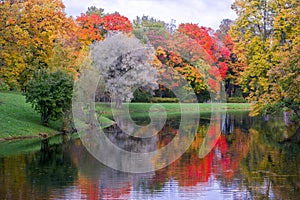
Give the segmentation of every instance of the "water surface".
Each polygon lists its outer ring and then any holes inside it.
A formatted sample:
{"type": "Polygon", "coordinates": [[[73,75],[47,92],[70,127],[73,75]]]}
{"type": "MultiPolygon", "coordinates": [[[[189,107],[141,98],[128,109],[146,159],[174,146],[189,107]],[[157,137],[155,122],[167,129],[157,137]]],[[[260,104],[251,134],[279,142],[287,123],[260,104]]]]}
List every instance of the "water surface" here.
{"type": "MultiPolygon", "coordinates": [[[[60,136],[45,142],[34,141],[18,144],[21,142],[0,143],[0,199],[173,199],[300,199],[300,149],[299,144],[279,143],[283,138],[289,134],[289,130],[285,127],[282,118],[271,118],[266,121],[262,118],[249,118],[247,112],[235,112],[233,113],[221,113],[219,119],[210,122],[210,116],[202,116],[195,139],[186,153],[170,165],[157,171],[140,174],[125,173],[114,170],[101,164],[92,156],[87,151],[79,139],[65,138],[60,136]],[[204,158],[199,159],[199,149],[202,144],[206,134],[212,134],[221,129],[221,133],[214,147],[204,158]],[[22,151],[27,148],[32,150],[22,151]],[[20,149],[15,149],[17,145],[20,149]]],[[[136,141],[129,137],[124,137],[116,128],[107,130],[109,134],[113,141],[125,149],[139,152],[146,148],[153,149],[162,147],[169,143],[178,132],[178,125],[180,121],[180,116],[173,116],[168,119],[165,127],[158,133],[157,138],[146,141],[136,141]]],[[[145,123],[147,119],[138,118],[141,124],[145,123]]]]}

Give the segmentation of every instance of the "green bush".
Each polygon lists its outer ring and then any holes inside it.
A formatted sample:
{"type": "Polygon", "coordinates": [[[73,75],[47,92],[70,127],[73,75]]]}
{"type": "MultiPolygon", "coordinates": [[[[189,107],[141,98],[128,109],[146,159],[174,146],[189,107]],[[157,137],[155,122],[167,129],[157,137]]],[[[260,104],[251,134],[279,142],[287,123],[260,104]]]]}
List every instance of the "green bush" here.
{"type": "Polygon", "coordinates": [[[152,97],[154,98],[150,98],[150,102],[153,103],[177,103],[179,102],[177,98],[166,98],[156,97],[152,97]]]}
{"type": "Polygon", "coordinates": [[[72,76],[62,71],[50,72],[46,70],[40,70],[35,72],[32,79],[29,81],[27,86],[26,101],[27,102],[31,103],[33,108],[41,114],[41,120],[44,125],[48,125],[48,120],[56,120],[62,118],[71,108],[71,104],[73,88],[73,81],[72,76]]]}
{"type": "Polygon", "coordinates": [[[246,103],[247,101],[242,97],[228,97],[227,99],[227,103],[246,103]]]}
{"type": "Polygon", "coordinates": [[[10,88],[5,82],[0,82],[0,91],[8,91],[10,88]]]}

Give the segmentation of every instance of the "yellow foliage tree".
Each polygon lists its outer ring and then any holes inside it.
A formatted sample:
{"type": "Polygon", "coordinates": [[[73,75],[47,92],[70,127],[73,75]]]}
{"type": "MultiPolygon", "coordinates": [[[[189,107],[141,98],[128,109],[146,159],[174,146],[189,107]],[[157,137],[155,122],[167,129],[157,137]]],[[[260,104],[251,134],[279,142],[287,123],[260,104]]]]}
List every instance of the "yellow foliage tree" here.
{"type": "Polygon", "coordinates": [[[32,77],[33,72],[39,69],[45,69],[54,66],[57,68],[67,68],[68,71],[74,72],[75,66],[72,64],[78,55],[79,43],[77,43],[76,26],[72,18],[68,18],[64,12],[64,6],[61,0],[31,0],[11,1],[5,0],[0,2],[0,41],[1,45],[0,62],[0,75],[4,80],[12,88],[18,87],[24,89],[28,80],[32,77]]]}

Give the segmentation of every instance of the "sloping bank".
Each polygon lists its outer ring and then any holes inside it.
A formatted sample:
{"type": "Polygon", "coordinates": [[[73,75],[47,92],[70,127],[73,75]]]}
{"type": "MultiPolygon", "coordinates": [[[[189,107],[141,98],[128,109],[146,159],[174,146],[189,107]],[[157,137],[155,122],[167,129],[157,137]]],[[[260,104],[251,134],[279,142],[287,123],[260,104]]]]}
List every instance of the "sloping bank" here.
{"type": "MultiPolygon", "coordinates": [[[[22,93],[12,92],[0,92],[0,142],[7,141],[22,139],[38,139],[44,135],[46,135],[50,137],[60,133],[61,123],[60,121],[51,121],[49,127],[41,126],[40,114],[34,111],[30,104],[25,102],[25,98],[22,93]]],[[[100,121],[104,126],[111,125],[113,121],[101,115],[100,121]]]]}

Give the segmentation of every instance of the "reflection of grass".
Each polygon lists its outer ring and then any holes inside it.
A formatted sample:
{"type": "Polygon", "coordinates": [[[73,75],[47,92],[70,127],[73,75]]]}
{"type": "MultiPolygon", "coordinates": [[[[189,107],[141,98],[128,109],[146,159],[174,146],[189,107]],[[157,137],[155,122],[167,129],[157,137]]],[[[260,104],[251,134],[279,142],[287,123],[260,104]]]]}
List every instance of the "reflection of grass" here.
{"type": "MultiPolygon", "coordinates": [[[[24,153],[32,152],[40,150],[41,146],[41,139],[39,138],[33,138],[35,139],[17,140],[0,143],[0,157],[11,155],[14,155],[24,153]]],[[[60,144],[63,142],[62,135],[57,135],[50,138],[49,139],[49,145],[56,144],[60,144]]],[[[71,137],[79,137],[75,135],[71,137]]]]}
{"type": "Polygon", "coordinates": [[[116,123],[112,120],[106,117],[102,116],[100,116],[99,122],[101,127],[104,128],[106,128],[116,123]]]}
{"type": "Polygon", "coordinates": [[[44,127],[46,126],[41,125],[40,114],[34,111],[30,104],[25,103],[25,97],[20,93],[0,92],[0,128],[1,126],[0,133],[0,138],[10,138],[21,137],[38,136],[38,133],[42,132],[43,133],[51,134],[55,133],[59,130],[60,126],[60,122],[51,122],[49,127],[44,127]]]}

